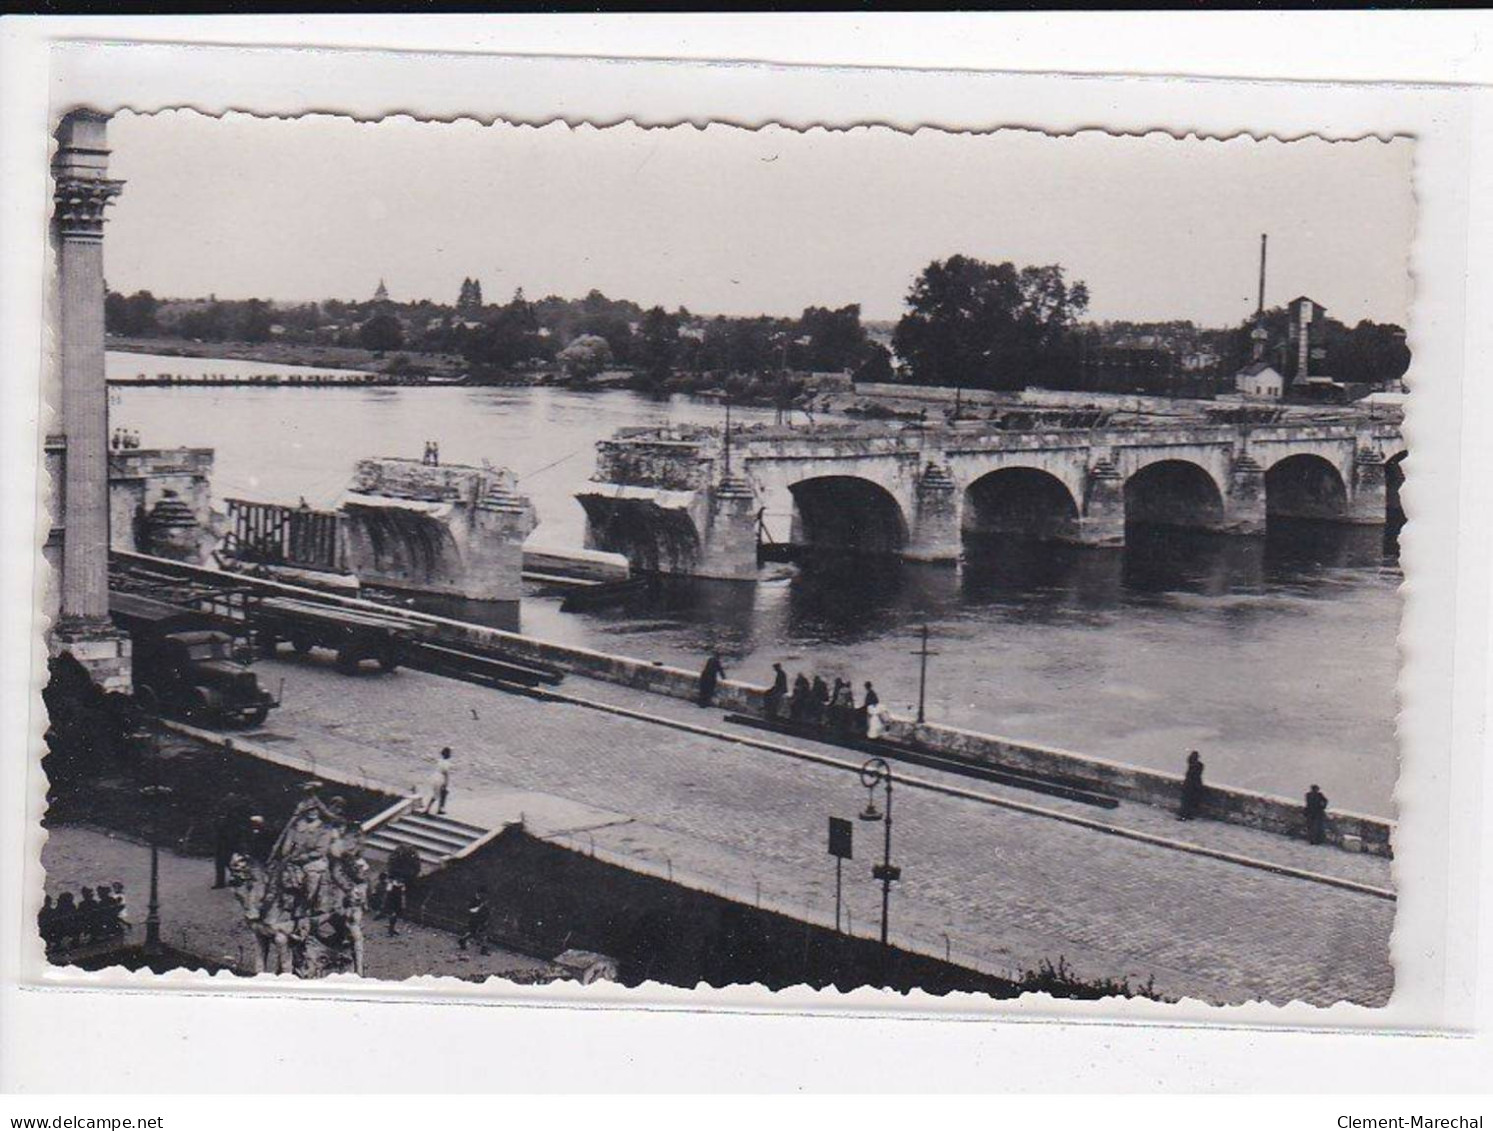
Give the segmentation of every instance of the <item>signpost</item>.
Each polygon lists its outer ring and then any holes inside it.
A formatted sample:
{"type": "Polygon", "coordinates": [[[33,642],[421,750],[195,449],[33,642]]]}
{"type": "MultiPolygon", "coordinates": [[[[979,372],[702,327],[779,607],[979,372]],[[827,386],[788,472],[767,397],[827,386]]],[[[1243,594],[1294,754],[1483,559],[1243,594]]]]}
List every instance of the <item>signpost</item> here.
{"type": "Polygon", "coordinates": [[[835,930],[838,934],[841,929],[842,883],[843,860],[852,858],[853,825],[850,820],[830,816],[828,823],[828,851],[836,860],[835,930]]]}

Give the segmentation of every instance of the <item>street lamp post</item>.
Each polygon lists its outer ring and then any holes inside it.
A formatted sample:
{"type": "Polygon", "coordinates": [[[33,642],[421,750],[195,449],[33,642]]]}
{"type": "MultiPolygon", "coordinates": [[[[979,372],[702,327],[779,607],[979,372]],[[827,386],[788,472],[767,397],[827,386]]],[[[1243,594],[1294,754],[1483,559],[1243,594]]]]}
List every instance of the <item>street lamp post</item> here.
{"type": "Polygon", "coordinates": [[[884,821],[884,851],[882,863],[873,867],[873,878],[881,882],[882,888],[881,943],[884,948],[888,946],[889,904],[891,884],[900,878],[900,869],[891,863],[892,811],[892,774],[889,764],[881,758],[873,758],[864,763],[860,771],[861,783],[869,790],[866,808],[858,815],[863,822],[884,821]],[[883,785],[885,793],[885,814],[878,811],[875,804],[875,788],[883,785]]]}
{"type": "Polygon", "coordinates": [[[162,785],[149,785],[141,788],[140,792],[149,809],[150,875],[149,899],[145,924],[144,950],[146,955],[153,957],[160,953],[159,860],[159,803],[172,792],[170,787],[162,785]]]}

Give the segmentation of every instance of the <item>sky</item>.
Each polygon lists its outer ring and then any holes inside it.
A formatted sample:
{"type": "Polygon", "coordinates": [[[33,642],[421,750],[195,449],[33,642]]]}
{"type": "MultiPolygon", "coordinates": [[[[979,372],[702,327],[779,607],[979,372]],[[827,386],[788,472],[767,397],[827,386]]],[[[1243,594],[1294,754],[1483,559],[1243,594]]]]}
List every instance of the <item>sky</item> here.
{"type": "Polygon", "coordinates": [[[285,120],[176,111],[150,116],[123,113],[110,122],[111,174],[128,182],[112,210],[105,243],[107,280],[115,291],[150,290],[159,297],[265,298],[281,301],[370,298],[382,278],[394,300],[455,302],[463,277],[479,278],[486,301],[503,301],[521,286],[528,297],[580,297],[589,291],[703,313],[796,315],[805,307],[859,303],[866,319],[896,319],[916,274],[931,261],[957,253],[1020,265],[1057,263],[1090,287],[1090,319],[1189,320],[1208,326],[1236,325],[1255,308],[1260,233],[1270,234],[1267,306],[1307,294],[1349,325],[1364,318],[1406,324],[1411,293],[1407,259],[1413,234],[1412,141],[1177,140],[1163,134],[1117,138],[1095,131],[1064,138],[1015,129],[980,135],[860,128],[847,131],[674,127],[522,127],[393,119],[371,124],[324,116],[285,120]]]}

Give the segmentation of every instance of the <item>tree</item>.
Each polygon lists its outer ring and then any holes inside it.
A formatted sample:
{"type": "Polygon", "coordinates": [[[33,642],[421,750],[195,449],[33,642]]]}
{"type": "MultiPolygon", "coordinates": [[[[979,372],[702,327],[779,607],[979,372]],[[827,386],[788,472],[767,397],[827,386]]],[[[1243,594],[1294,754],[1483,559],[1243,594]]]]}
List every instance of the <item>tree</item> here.
{"type": "Polygon", "coordinates": [[[238,332],[239,339],[251,343],[259,343],[268,340],[273,319],[270,304],[261,299],[250,299],[243,307],[240,313],[238,332]]]}
{"type": "Polygon", "coordinates": [[[859,304],[851,304],[838,309],[811,307],[805,309],[799,321],[799,337],[808,337],[808,343],[796,352],[795,358],[804,369],[825,372],[835,372],[853,370],[865,357],[867,342],[866,332],[861,323],[859,304]]]}
{"type": "Polygon", "coordinates": [[[459,297],[456,304],[456,310],[459,315],[470,318],[480,314],[483,304],[482,294],[480,281],[474,278],[465,278],[462,283],[459,297]]]}
{"type": "Polygon", "coordinates": [[[1089,297],[1085,283],[1067,283],[1060,265],[1020,268],[1009,262],[993,264],[957,254],[944,261],[933,261],[917,278],[907,298],[908,309],[894,330],[893,345],[916,383],[1012,389],[1049,376],[1071,361],[1071,333],[1078,317],[1086,310],[1089,297]]]}
{"type": "Polygon", "coordinates": [[[556,356],[567,378],[584,383],[602,372],[612,360],[611,349],[605,338],[595,335],[583,335],[570,343],[556,356]]]}
{"type": "Polygon", "coordinates": [[[106,293],[105,306],[105,324],[107,332],[132,336],[143,336],[158,333],[157,316],[158,302],[151,292],[142,290],[128,297],[120,293],[111,291],[106,293]]]}
{"type": "Polygon", "coordinates": [[[1393,324],[1381,324],[1363,320],[1350,330],[1345,330],[1334,339],[1329,338],[1327,364],[1330,375],[1342,381],[1363,383],[1380,387],[1396,384],[1402,379],[1410,364],[1411,356],[1403,329],[1393,324]]]}
{"type": "Polygon", "coordinates": [[[879,342],[873,342],[868,345],[865,361],[854,371],[852,380],[856,383],[887,383],[895,381],[895,373],[892,366],[890,351],[879,342]]]}
{"type": "Polygon", "coordinates": [[[672,374],[675,363],[680,354],[679,322],[676,316],[670,314],[661,306],[654,306],[643,315],[639,330],[639,337],[636,353],[644,385],[655,392],[661,390],[672,374]]]}
{"type": "Polygon", "coordinates": [[[379,352],[397,349],[403,345],[404,339],[403,327],[398,318],[390,313],[378,313],[371,317],[360,326],[358,333],[359,343],[363,348],[379,352]]]}

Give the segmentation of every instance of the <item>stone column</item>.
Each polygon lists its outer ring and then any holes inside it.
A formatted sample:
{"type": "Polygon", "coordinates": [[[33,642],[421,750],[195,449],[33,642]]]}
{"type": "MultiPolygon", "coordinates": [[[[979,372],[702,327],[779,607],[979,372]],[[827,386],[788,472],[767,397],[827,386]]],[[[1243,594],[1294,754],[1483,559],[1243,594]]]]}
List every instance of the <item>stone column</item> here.
{"type": "Polygon", "coordinates": [[[1224,502],[1224,515],[1223,530],[1229,533],[1250,535],[1265,533],[1267,521],[1265,471],[1252,456],[1245,451],[1232,461],[1224,502]]]}
{"type": "Polygon", "coordinates": [[[1102,456],[1088,470],[1083,509],[1078,525],[1077,539],[1081,544],[1123,546],[1125,539],[1125,505],[1123,480],[1112,459],[1102,456]]]}
{"type": "Polygon", "coordinates": [[[87,109],[67,114],[56,132],[58,147],[53,163],[55,207],[53,219],[58,278],[57,312],[60,371],[60,417],[65,446],[63,537],[60,618],[53,637],[59,649],[72,653],[109,690],[128,690],[127,650],[112,626],[108,612],[109,504],[107,474],[107,391],[105,382],[104,329],[103,229],[105,208],[120,191],[123,183],[107,179],[106,116],[87,109]]]}
{"type": "Polygon", "coordinates": [[[1384,453],[1376,448],[1361,446],[1356,450],[1347,509],[1344,521],[1352,524],[1381,525],[1386,524],[1388,495],[1386,465],[1384,453]]]}
{"type": "Polygon", "coordinates": [[[909,541],[903,555],[907,559],[916,561],[958,563],[962,550],[962,537],[959,492],[946,466],[930,459],[918,474],[915,489],[915,507],[909,541]]]}

